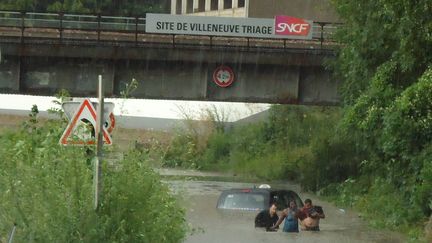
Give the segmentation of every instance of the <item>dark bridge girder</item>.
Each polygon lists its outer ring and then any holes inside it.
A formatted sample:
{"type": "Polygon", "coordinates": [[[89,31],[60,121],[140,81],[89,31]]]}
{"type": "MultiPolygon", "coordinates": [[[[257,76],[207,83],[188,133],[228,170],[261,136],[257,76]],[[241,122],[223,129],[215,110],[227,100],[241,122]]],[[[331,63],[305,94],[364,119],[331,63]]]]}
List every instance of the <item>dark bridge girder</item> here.
{"type": "Polygon", "coordinates": [[[21,42],[12,39],[0,38],[1,55],[0,72],[0,92],[39,95],[53,95],[61,89],[66,89],[74,96],[96,96],[97,75],[102,73],[107,97],[119,97],[126,84],[134,78],[139,82],[138,87],[132,95],[136,98],[190,100],[225,101],[302,104],[323,105],[336,105],[339,99],[337,91],[338,82],[332,79],[329,71],[323,67],[324,59],[333,57],[333,52],[317,49],[266,49],[256,48],[191,46],[187,45],[175,46],[151,43],[139,46],[89,42],[48,42],[34,38],[21,42]],[[228,65],[234,70],[235,80],[231,86],[224,88],[217,86],[213,81],[213,71],[220,65],[228,65]]]}

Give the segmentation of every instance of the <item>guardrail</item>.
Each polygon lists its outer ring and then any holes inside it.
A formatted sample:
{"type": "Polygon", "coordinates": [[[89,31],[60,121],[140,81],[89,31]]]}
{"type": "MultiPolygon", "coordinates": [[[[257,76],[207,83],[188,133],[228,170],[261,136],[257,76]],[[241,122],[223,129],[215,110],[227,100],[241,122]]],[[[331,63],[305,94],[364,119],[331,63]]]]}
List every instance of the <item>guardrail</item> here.
{"type": "MultiPolygon", "coordinates": [[[[143,17],[121,17],[97,15],[83,15],[59,13],[41,13],[10,11],[0,11],[0,27],[20,30],[20,34],[10,34],[10,36],[19,37],[22,42],[27,38],[33,35],[26,35],[25,31],[31,29],[37,29],[43,33],[43,29],[48,30],[55,31],[55,35],[38,36],[41,37],[59,39],[60,42],[71,39],[77,39],[76,36],[72,38],[64,36],[66,32],[77,31],[90,32],[96,35],[95,39],[99,42],[103,33],[111,33],[116,32],[126,34],[135,38],[125,38],[116,41],[121,42],[132,42],[137,45],[140,41],[138,37],[143,34],[151,34],[145,32],[146,19],[143,17]]],[[[322,50],[325,43],[333,41],[333,36],[340,23],[320,22],[314,22],[313,27],[313,36],[312,40],[303,40],[271,39],[271,41],[279,41],[283,43],[283,48],[291,48],[286,42],[313,42],[317,43],[322,50]]],[[[253,40],[264,40],[259,38],[241,37],[222,37],[231,40],[245,39],[248,47],[253,40]]],[[[209,46],[218,45],[214,40],[216,36],[203,36],[209,38],[209,46]]],[[[170,41],[173,46],[179,44],[176,40],[176,35],[170,35],[173,37],[170,41]]],[[[78,39],[89,39],[85,35],[81,35],[78,39]]],[[[3,31],[2,36],[8,36],[7,32],[3,31]]],[[[197,38],[202,38],[202,36],[193,35],[197,38]]]]}

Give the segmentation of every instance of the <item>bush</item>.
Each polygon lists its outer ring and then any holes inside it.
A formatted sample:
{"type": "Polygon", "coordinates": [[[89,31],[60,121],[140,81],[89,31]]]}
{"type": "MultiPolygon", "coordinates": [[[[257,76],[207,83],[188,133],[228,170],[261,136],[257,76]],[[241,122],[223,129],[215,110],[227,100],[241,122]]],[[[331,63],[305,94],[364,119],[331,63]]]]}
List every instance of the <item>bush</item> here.
{"type": "Polygon", "coordinates": [[[202,159],[202,169],[215,169],[218,167],[222,167],[227,164],[229,159],[230,153],[231,139],[229,133],[215,132],[210,136],[208,141],[207,148],[204,152],[202,159]]]}
{"type": "Polygon", "coordinates": [[[163,156],[162,161],[162,165],[168,167],[198,168],[201,168],[197,164],[201,155],[198,149],[197,141],[195,137],[188,133],[178,132],[175,136],[166,150],[163,156]]]}
{"type": "Polygon", "coordinates": [[[93,169],[89,155],[92,154],[90,147],[63,147],[57,143],[66,125],[59,121],[50,121],[39,125],[33,113],[31,121],[26,123],[17,131],[0,134],[0,158],[2,165],[0,172],[0,187],[3,191],[0,195],[0,235],[7,235],[15,221],[17,225],[16,242],[179,242],[184,238],[186,229],[184,210],[180,207],[165,185],[160,182],[160,177],[148,167],[141,154],[127,153],[122,161],[117,161],[114,167],[104,166],[103,171],[103,188],[100,208],[96,213],[93,208],[93,169]]]}

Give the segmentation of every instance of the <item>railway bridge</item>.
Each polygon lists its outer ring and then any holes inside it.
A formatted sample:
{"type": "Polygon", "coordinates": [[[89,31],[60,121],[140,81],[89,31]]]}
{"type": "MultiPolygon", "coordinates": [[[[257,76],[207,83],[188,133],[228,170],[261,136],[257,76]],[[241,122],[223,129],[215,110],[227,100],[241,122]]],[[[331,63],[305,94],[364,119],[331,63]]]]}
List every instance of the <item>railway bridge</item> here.
{"type": "Polygon", "coordinates": [[[132,95],[136,98],[217,101],[257,102],[314,105],[338,105],[339,97],[337,92],[338,82],[324,66],[325,60],[333,58],[335,45],[332,41],[331,36],[336,26],[330,23],[316,22],[312,24],[313,34],[309,40],[297,40],[278,38],[267,39],[258,37],[238,36],[153,33],[146,31],[147,18],[135,17],[118,17],[94,15],[78,15],[58,13],[29,13],[0,11],[0,93],[43,95],[53,95],[61,89],[66,89],[74,96],[96,96],[97,75],[102,74],[105,85],[106,97],[120,97],[127,85],[133,79],[138,80],[138,86],[132,95]]]}

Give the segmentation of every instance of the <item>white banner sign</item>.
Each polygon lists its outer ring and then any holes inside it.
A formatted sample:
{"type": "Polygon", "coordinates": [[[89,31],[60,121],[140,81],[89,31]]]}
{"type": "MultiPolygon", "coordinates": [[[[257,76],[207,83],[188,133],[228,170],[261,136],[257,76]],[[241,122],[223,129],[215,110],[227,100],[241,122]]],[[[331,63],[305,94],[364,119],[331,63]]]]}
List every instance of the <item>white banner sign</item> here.
{"type": "Polygon", "coordinates": [[[273,19],[247,18],[219,17],[189,16],[164,14],[146,14],[146,33],[153,33],[174,34],[197,35],[221,36],[244,37],[290,39],[312,39],[312,21],[288,16],[277,16],[273,19]]]}

